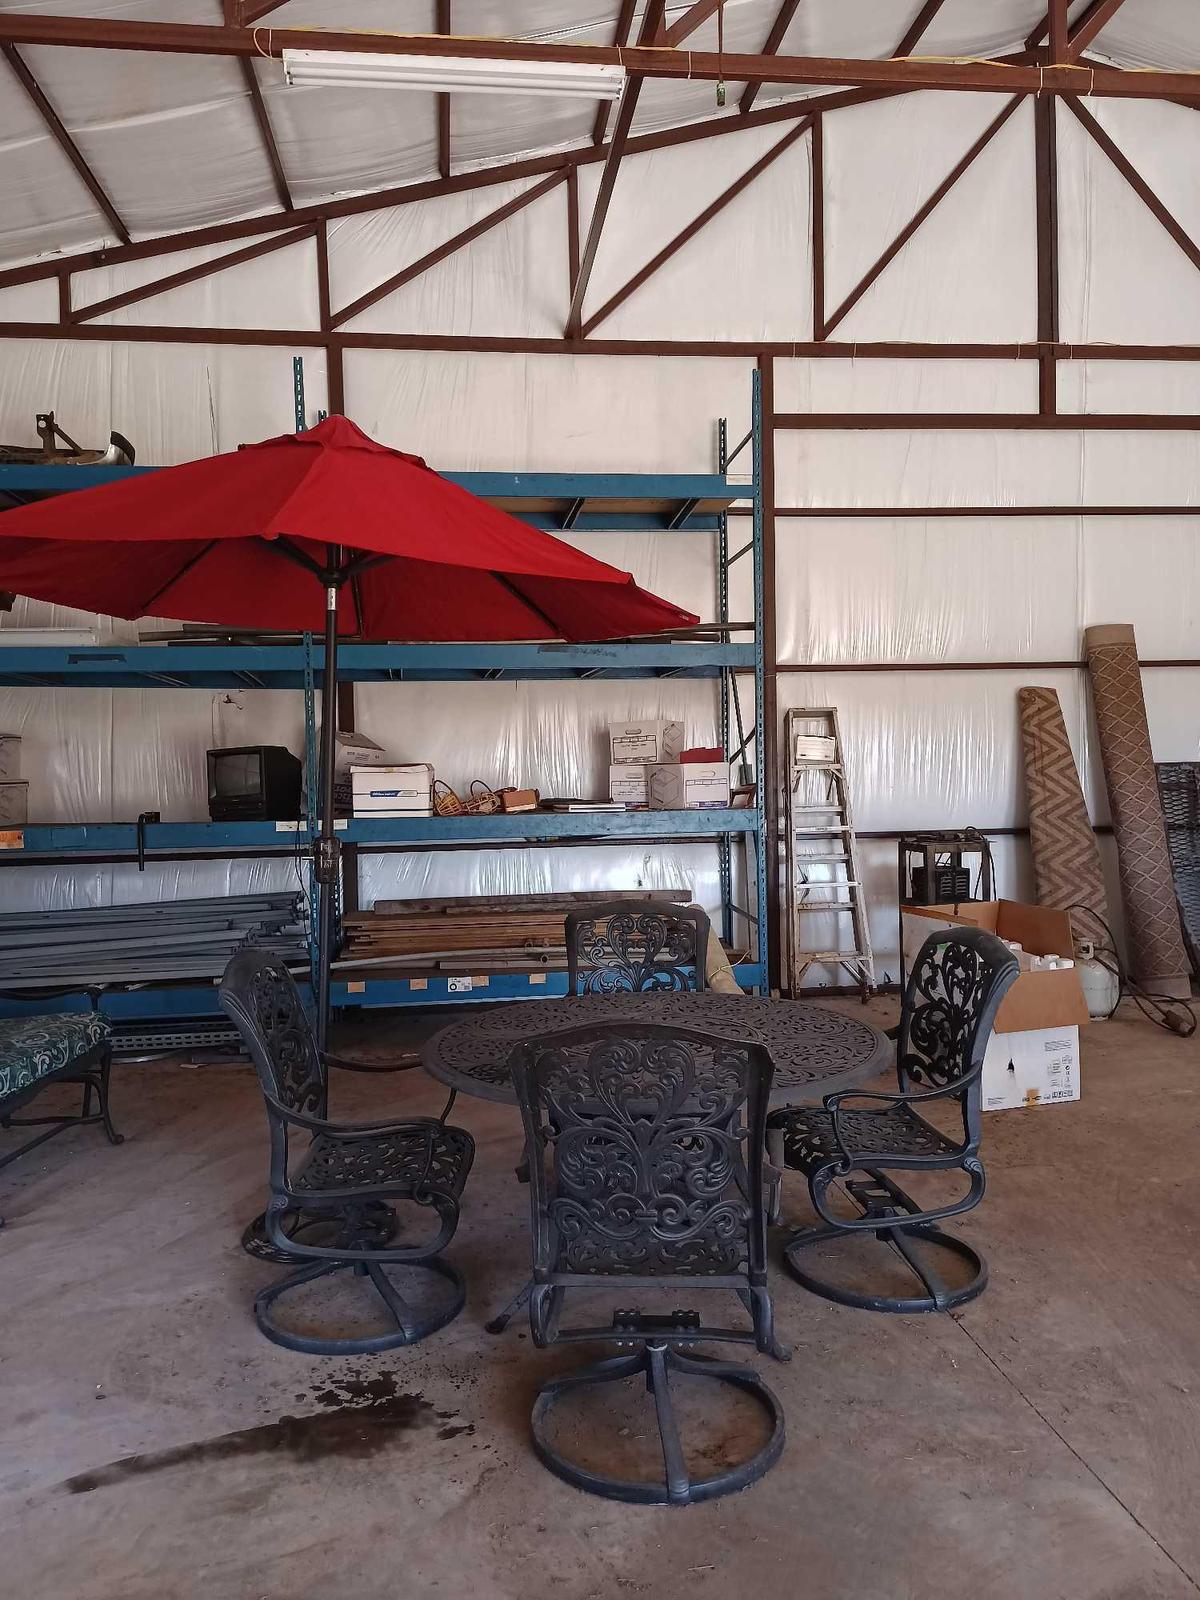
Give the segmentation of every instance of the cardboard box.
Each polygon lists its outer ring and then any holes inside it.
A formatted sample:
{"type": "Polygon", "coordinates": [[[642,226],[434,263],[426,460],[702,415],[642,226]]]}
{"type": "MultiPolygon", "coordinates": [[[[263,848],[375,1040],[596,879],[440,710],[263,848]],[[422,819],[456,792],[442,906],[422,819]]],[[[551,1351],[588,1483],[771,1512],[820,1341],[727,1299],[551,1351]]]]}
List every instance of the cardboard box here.
{"type": "Polygon", "coordinates": [[[350,773],[353,815],[357,817],[380,817],[433,816],[432,796],[433,768],[427,764],[411,764],[402,766],[351,766],[350,773]]]}
{"type": "Polygon", "coordinates": [[[729,807],[730,791],[728,765],[722,762],[718,764],[660,764],[647,767],[647,783],[650,809],[669,810],[729,807]]]}
{"type": "Polygon", "coordinates": [[[1062,1028],[1033,1029],[1020,1032],[992,1033],[985,1055],[982,1077],[982,1105],[984,1110],[1000,1110],[1074,1101],[1080,1099],[1080,1038],[1078,1025],[1062,1028]]]}
{"type": "Polygon", "coordinates": [[[15,735],[0,734],[0,782],[14,782],[20,780],[21,748],[21,738],[15,735]]]}
{"type": "Polygon", "coordinates": [[[684,744],[684,728],[681,722],[661,720],[646,720],[613,724],[609,725],[610,757],[612,764],[641,763],[676,763],[684,744]]]}
{"type": "Polygon", "coordinates": [[[536,812],[540,803],[540,793],[537,789],[509,787],[498,791],[505,814],[536,812]]]}
{"type": "Polygon", "coordinates": [[[348,783],[352,767],[386,766],[390,764],[390,757],[384,749],[372,740],[359,733],[338,731],[335,736],[335,779],[348,783]]]}
{"type": "Polygon", "coordinates": [[[638,806],[646,806],[649,802],[647,782],[647,767],[643,764],[617,763],[609,766],[609,797],[611,801],[638,806]]]}
{"type": "Polygon", "coordinates": [[[23,781],[0,781],[0,827],[7,828],[24,826],[28,821],[28,783],[23,781]]]}
{"type": "MultiPolygon", "coordinates": [[[[984,1110],[1076,1100],[1080,1093],[1080,1027],[1091,1020],[1077,968],[1035,972],[1023,970],[1001,1003],[985,1059],[981,1093],[984,1110]]],[[[905,969],[910,971],[922,943],[932,933],[960,926],[980,926],[1036,955],[1060,955],[1070,958],[1073,947],[1069,914],[1064,911],[1002,900],[927,907],[903,907],[902,934],[905,969]]]]}

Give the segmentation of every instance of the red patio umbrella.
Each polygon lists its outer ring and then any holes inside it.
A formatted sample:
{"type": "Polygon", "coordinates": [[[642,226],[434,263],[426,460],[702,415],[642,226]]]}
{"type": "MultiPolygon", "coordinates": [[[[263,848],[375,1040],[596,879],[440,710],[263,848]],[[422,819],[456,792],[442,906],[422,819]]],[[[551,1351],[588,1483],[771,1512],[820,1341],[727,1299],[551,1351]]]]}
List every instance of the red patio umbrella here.
{"type": "Polygon", "coordinates": [[[314,858],[321,895],[318,1017],[322,1040],[327,1026],[332,919],[324,914],[328,889],[336,879],[338,842],[332,826],[337,633],[416,641],[519,640],[602,640],[695,625],[696,616],[639,588],[629,575],[529,527],[440,477],[420,459],[382,446],[343,416],[332,416],[309,431],[18,508],[0,515],[0,588],[39,599],[130,619],[151,615],[240,627],[326,631],[321,753],[321,825],[314,858]]]}

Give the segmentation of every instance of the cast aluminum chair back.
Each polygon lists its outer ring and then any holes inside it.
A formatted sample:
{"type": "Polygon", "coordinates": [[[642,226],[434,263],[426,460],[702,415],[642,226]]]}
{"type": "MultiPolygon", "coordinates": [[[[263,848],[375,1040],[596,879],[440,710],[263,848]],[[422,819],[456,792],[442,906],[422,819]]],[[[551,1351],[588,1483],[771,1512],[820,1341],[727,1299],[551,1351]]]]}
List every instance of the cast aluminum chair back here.
{"type": "Polygon", "coordinates": [[[751,1369],[684,1352],[698,1341],[746,1342],[780,1358],[767,1282],[763,1144],[772,1063],[763,1049],[672,1027],[620,1023],[555,1034],[520,1045],[509,1061],[524,1122],[530,1172],[534,1270],[530,1309],[533,1337],[539,1348],[560,1341],[610,1341],[634,1351],[545,1384],[532,1414],[536,1449],[550,1470],[581,1487],[612,1498],[664,1504],[706,1499],[743,1487],[767,1470],[782,1449],[784,1426],[780,1404],[751,1369]],[[566,1391],[642,1373],[655,1399],[665,1467],[664,1482],[620,1480],[570,1461],[548,1442],[547,1414],[566,1391]],[[737,1386],[757,1399],[771,1423],[768,1443],[750,1459],[698,1482],[687,1471],[671,1401],[670,1372],[706,1375],[737,1386]],[[588,1290],[661,1291],[675,1306],[684,1287],[732,1292],[749,1313],[749,1325],[710,1324],[696,1312],[674,1309],[666,1316],[619,1309],[608,1326],[589,1322],[563,1327],[564,1303],[588,1290]]]}
{"type": "Polygon", "coordinates": [[[261,1331],[279,1345],[318,1354],[364,1353],[413,1342],[451,1321],[466,1300],[461,1274],[438,1255],[457,1231],[460,1197],[474,1157],[471,1135],[438,1119],[414,1118],[389,1123],[339,1124],[328,1121],[326,1063],[297,987],[286,967],[269,951],[247,947],[230,959],[220,989],[220,1004],[237,1026],[257,1073],[266,1105],[270,1135],[270,1199],[266,1213],[266,1238],[289,1258],[306,1264],[260,1293],[254,1306],[261,1331]],[[347,1270],[368,1278],[396,1326],[383,1334],[346,1338],[310,1337],[293,1333],[275,1321],[272,1308],[281,1295],[316,1279],[347,1270]],[[401,1199],[435,1212],[440,1224],[431,1238],[407,1246],[385,1247],[394,1227],[381,1235],[375,1213],[401,1199]],[[453,1285],[453,1293],[433,1310],[410,1307],[382,1268],[403,1266],[435,1275],[453,1285]],[[287,1219],[298,1211],[330,1219],[329,1243],[313,1243],[305,1233],[288,1233],[287,1219]]]}
{"type": "Polygon", "coordinates": [[[897,1038],[898,1095],[847,1090],[825,1097],[823,1108],[787,1107],[768,1118],[768,1146],[774,1166],[804,1171],[821,1226],[795,1232],[785,1247],[785,1259],[794,1276],[813,1291],[846,1304],[898,1313],[950,1308],[981,1293],[987,1282],[986,1262],[963,1240],[940,1230],[937,1223],[977,1206],[986,1186],[981,1158],[981,1081],[984,1056],[1000,1004],[1020,972],[1017,959],[998,938],[982,929],[965,928],[931,935],[922,946],[905,989],[897,1038]],[[855,1291],[819,1278],[801,1256],[814,1245],[868,1230],[895,1248],[922,1283],[924,1292],[915,1297],[855,1291]],[[965,1194],[941,1204],[921,1207],[888,1174],[892,1172],[961,1170],[968,1182],[965,1194]],[[951,1287],[936,1265],[938,1256],[965,1262],[974,1272],[965,1282],[951,1287]],[[830,1191],[839,1183],[857,1203],[862,1215],[846,1217],[831,1206],[830,1191]],[[944,1103],[962,1132],[950,1132],[921,1113],[944,1103]]]}
{"type": "Polygon", "coordinates": [[[616,901],[566,916],[566,940],[569,994],[600,994],[665,990],[680,991],[705,989],[709,920],[702,908],[676,906],[654,901],[616,901]]]}

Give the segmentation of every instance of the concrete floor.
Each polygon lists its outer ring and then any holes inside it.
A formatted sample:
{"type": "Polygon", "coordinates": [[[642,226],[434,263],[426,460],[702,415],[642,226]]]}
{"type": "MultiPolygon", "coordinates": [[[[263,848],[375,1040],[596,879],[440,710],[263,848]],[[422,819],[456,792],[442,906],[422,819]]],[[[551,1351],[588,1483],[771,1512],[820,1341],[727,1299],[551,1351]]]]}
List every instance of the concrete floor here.
{"type": "MultiPolygon", "coordinates": [[[[518,1150],[514,1112],[461,1100],[456,1113],[480,1145],[453,1257],[467,1274],[472,1296],[460,1320],[419,1347],[369,1359],[323,1361],[278,1350],[256,1333],[250,1300],[272,1271],[238,1251],[239,1226],[263,1203],[266,1131],[254,1078],[245,1067],[121,1066],[113,1105],[128,1142],[111,1150],[92,1129],[72,1132],[0,1175],[3,1438],[0,1460],[1,1592],[35,1600],[395,1600],[552,1596],[564,1600],[770,1593],[810,1599],[1139,1600],[1194,1595],[1200,1587],[1200,1042],[1169,1038],[1133,1014],[1087,1032],[1083,1100],[1074,1106],[991,1114],[985,1131],[990,1193],[963,1228],[991,1259],[991,1288],[959,1317],[890,1318],[832,1307],[776,1275],[777,1322],[796,1352],[789,1366],[755,1358],[786,1406],[789,1439],[781,1464],[748,1493],[685,1511],[624,1507],[579,1494],[543,1471],[526,1442],[530,1399],[544,1374],[577,1358],[533,1349],[522,1321],[496,1340],[481,1325],[527,1264],[526,1195],[511,1178],[518,1150]]],[[[434,1111],[441,1091],[418,1074],[336,1081],[342,1116],[434,1111]]],[[[803,1191],[791,1191],[789,1215],[804,1215],[803,1191]]]]}

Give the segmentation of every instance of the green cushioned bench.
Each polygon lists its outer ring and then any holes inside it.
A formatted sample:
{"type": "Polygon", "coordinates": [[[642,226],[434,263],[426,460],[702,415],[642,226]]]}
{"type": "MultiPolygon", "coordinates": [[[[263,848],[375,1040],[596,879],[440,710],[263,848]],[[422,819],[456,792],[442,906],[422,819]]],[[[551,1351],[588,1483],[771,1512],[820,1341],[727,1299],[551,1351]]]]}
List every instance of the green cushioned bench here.
{"type": "Polygon", "coordinates": [[[120,1144],[123,1138],[114,1130],[109,1113],[109,1078],[111,1062],[111,1029],[106,1019],[95,1013],[67,1013],[0,1019],[0,1127],[40,1127],[43,1131],[16,1149],[0,1156],[0,1170],[39,1144],[79,1123],[102,1123],[111,1143],[120,1144]],[[22,1118],[12,1115],[52,1083],[76,1083],[83,1087],[82,1110],[77,1114],[22,1118]],[[99,1109],[92,1111],[93,1093],[99,1109]]]}

